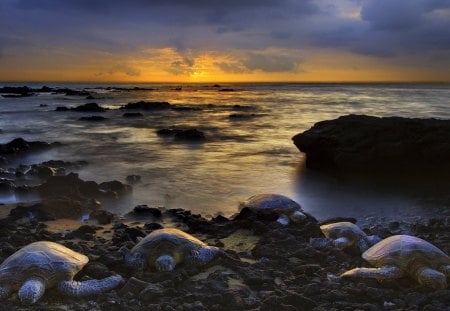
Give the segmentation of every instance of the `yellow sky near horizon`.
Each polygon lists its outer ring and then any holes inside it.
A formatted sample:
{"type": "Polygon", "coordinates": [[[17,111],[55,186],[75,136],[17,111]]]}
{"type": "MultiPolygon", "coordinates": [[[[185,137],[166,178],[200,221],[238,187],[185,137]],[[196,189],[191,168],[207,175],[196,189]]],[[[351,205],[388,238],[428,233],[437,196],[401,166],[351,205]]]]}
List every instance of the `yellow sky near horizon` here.
{"type": "Polygon", "coordinates": [[[394,82],[431,81],[450,82],[450,72],[435,67],[419,66],[410,66],[411,59],[403,62],[400,58],[378,58],[330,49],[305,49],[301,50],[277,49],[268,49],[256,55],[257,60],[250,60],[248,55],[255,55],[245,51],[238,52],[234,51],[188,51],[180,52],[170,48],[144,49],[136,53],[127,55],[116,55],[102,52],[78,53],[62,49],[51,53],[44,50],[38,50],[22,55],[20,53],[12,54],[14,61],[3,65],[0,74],[0,81],[59,82],[162,82],[185,83],[218,82],[377,82],[390,81],[394,82]]]}

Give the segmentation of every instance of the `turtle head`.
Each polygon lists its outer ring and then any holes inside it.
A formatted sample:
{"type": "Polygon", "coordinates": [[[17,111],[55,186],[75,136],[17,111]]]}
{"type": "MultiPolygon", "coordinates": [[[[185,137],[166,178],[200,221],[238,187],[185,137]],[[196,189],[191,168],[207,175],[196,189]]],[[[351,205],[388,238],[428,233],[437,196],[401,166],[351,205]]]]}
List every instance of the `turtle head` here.
{"type": "Polygon", "coordinates": [[[300,211],[294,211],[290,216],[291,221],[295,223],[297,223],[305,220],[308,217],[305,214],[300,211]]]}
{"type": "Polygon", "coordinates": [[[175,259],[171,256],[167,255],[162,255],[156,259],[156,261],[155,265],[158,271],[172,271],[175,267],[176,263],[175,259]]]}
{"type": "Polygon", "coordinates": [[[425,268],[421,269],[417,276],[418,282],[422,285],[428,288],[435,289],[446,289],[447,287],[447,283],[446,276],[442,273],[433,269],[429,268],[425,268]]]}

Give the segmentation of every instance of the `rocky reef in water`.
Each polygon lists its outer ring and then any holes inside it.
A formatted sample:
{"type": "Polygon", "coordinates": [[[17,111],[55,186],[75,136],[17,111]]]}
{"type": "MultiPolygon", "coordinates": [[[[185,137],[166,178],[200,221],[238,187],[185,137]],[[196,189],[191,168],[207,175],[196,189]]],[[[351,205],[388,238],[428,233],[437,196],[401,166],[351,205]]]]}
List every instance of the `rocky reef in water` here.
{"type": "Polygon", "coordinates": [[[333,120],[322,121],[317,123],[310,129],[293,137],[293,141],[299,150],[306,154],[306,166],[312,169],[321,170],[343,174],[354,173],[361,173],[386,174],[390,175],[403,174],[420,176],[432,174],[450,175],[450,164],[448,160],[450,156],[450,120],[426,119],[416,119],[396,117],[386,117],[382,118],[363,115],[346,115],[333,120]]]}
{"type": "MultiPolygon", "coordinates": [[[[310,244],[310,238],[323,238],[320,224],[353,219],[343,218],[330,219],[320,222],[310,215],[300,221],[286,226],[277,222],[278,214],[260,214],[246,207],[231,218],[220,216],[209,219],[182,209],[170,209],[145,205],[136,206],[128,215],[117,215],[107,211],[110,202],[131,194],[132,187],[119,181],[99,183],[82,180],[75,171],[87,165],[85,161],[71,162],[55,160],[33,165],[21,165],[13,170],[2,164],[2,177],[9,177],[4,183],[5,188],[17,194],[35,193],[41,201],[28,204],[14,204],[6,218],[0,219],[0,262],[24,246],[36,241],[53,241],[64,245],[89,257],[90,261],[76,276],[78,280],[100,279],[115,274],[123,275],[124,282],[114,290],[104,294],[82,298],[63,297],[57,290],[50,290],[33,306],[23,306],[15,294],[2,302],[1,310],[217,310],[447,310],[450,303],[450,290],[429,291],[410,279],[377,281],[372,279],[347,280],[336,277],[350,268],[368,266],[356,248],[340,250],[332,246],[317,248],[310,244]],[[195,236],[210,245],[222,248],[228,256],[220,261],[212,261],[203,266],[180,264],[171,273],[147,270],[140,276],[124,265],[122,248],[131,249],[140,239],[155,230],[165,227],[175,227],[195,236]],[[71,230],[52,230],[52,220],[75,219],[78,227],[71,230]]],[[[425,223],[407,223],[403,222],[375,223],[362,228],[369,235],[375,234],[383,238],[396,234],[410,234],[423,238],[450,254],[450,218],[440,217],[425,223]]],[[[4,147],[8,154],[17,155],[30,149],[4,147]]],[[[126,180],[132,183],[141,181],[139,175],[130,175],[126,180]]]]}

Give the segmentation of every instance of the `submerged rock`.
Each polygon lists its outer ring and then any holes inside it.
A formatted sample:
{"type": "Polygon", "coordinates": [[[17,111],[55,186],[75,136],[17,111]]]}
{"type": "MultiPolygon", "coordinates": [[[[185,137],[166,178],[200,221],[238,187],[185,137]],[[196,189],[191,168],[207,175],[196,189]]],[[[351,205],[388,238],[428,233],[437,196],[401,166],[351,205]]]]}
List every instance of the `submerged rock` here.
{"type": "Polygon", "coordinates": [[[169,109],[173,106],[170,103],[166,102],[158,102],[138,101],[140,102],[129,103],[121,107],[120,109],[128,110],[129,109],[150,110],[162,110],[169,109]]]}
{"type": "Polygon", "coordinates": [[[450,174],[450,163],[448,159],[450,155],[450,120],[424,119],[413,119],[397,117],[387,117],[383,118],[361,115],[346,115],[333,120],[318,122],[310,129],[293,137],[294,143],[300,151],[306,153],[306,164],[309,168],[340,173],[375,173],[392,174],[401,173],[410,175],[426,173],[450,174]]]}
{"type": "Polygon", "coordinates": [[[90,116],[88,117],[82,117],[77,120],[84,121],[93,121],[95,122],[107,120],[108,119],[102,116],[90,116]]]}
{"type": "Polygon", "coordinates": [[[169,129],[163,128],[165,129],[160,129],[156,132],[158,136],[167,137],[172,137],[177,141],[204,141],[206,138],[204,133],[196,129],[169,129]]]}
{"type": "Polygon", "coordinates": [[[64,106],[59,106],[54,110],[57,111],[67,111],[86,112],[103,112],[107,110],[107,109],[100,106],[96,103],[89,103],[81,105],[73,108],[69,108],[64,106]]]}
{"type": "Polygon", "coordinates": [[[127,112],[129,113],[124,113],[123,116],[124,117],[128,118],[143,117],[143,114],[139,112],[127,112]]]}

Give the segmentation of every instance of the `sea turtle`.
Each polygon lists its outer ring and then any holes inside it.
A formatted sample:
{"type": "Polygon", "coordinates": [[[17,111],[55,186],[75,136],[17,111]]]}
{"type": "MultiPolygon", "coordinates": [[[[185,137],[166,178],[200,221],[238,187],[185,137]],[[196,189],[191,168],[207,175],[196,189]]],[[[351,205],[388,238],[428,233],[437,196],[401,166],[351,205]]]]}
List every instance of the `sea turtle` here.
{"type": "Polygon", "coordinates": [[[366,277],[378,279],[394,279],[409,276],[417,280],[420,284],[433,289],[445,289],[447,285],[446,277],[450,277],[450,257],[437,247],[422,239],[413,236],[405,235],[396,235],[385,239],[370,248],[361,255],[364,259],[377,268],[356,268],[343,273],[340,277],[366,277]]]}
{"type": "Polygon", "coordinates": [[[283,225],[289,225],[290,222],[298,222],[303,220],[307,217],[299,204],[287,197],[282,195],[274,194],[259,194],[250,197],[245,201],[240,204],[240,209],[247,208],[251,210],[251,211],[261,215],[278,215],[277,222],[283,225]]]}
{"type": "Polygon", "coordinates": [[[18,296],[23,303],[30,304],[37,302],[44,293],[46,289],[51,288],[56,286],[62,293],[70,296],[79,297],[96,294],[110,290],[117,286],[121,282],[122,277],[118,275],[111,276],[100,280],[89,280],[81,282],[74,281],[73,277],[88,263],[89,259],[84,255],[78,253],[62,245],[56,243],[45,241],[41,241],[27,245],[7,258],[0,266],[0,299],[5,299],[14,291],[18,290],[18,296]]]}
{"type": "Polygon", "coordinates": [[[215,257],[219,252],[218,247],[209,246],[195,237],[175,228],[166,228],[155,230],[142,239],[129,251],[123,248],[125,264],[128,266],[136,267],[141,273],[147,265],[149,268],[155,268],[159,271],[172,271],[176,265],[183,262],[197,264],[205,264],[215,257]]]}
{"type": "Polygon", "coordinates": [[[369,247],[377,243],[382,240],[377,236],[369,236],[356,225],[350,222],[344,221],[345,222],[340,222],[325,224],[319,227],[320,229],[327,239],[319,238],[314,239],[312,245],[324,247],[330,245],[332,245],[342,250],[348,247],[357,246],[361,252],[365,252],[369,247]]]}

